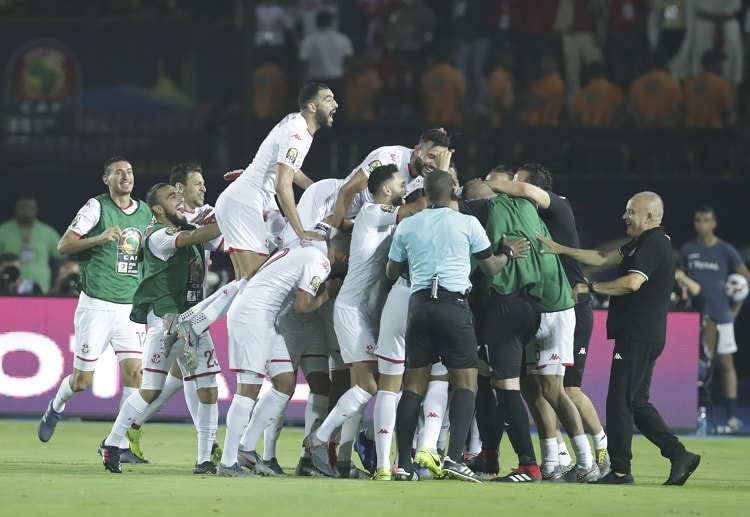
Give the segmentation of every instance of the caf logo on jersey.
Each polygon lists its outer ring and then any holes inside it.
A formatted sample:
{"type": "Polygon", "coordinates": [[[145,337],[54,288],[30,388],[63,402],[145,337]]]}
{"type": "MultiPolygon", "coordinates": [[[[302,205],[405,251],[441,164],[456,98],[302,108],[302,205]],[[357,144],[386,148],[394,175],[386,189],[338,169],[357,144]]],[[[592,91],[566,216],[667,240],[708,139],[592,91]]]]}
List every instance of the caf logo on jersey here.
{"type": "Polygon", "coordinates": [[[298,150],[295,148],[289,148],[287,152],[285,158],[285,160],[289,163],[294,163],[296,160],[298,156],[298,150]]]}
{"type": "Polygon", "coordinates": [[[318,276],[314,276],[311,280],[309,286],[314,292],[317,292],[321,284],[321,278],[318,276]]]}
{"type": "Polygon", "coordinates": [[[378,160],[374,160],[368,164],[366,168],[367,168],[368,173],[374,172],[373,171],[377,168],[379,167],[383,164],[378,160]]]}

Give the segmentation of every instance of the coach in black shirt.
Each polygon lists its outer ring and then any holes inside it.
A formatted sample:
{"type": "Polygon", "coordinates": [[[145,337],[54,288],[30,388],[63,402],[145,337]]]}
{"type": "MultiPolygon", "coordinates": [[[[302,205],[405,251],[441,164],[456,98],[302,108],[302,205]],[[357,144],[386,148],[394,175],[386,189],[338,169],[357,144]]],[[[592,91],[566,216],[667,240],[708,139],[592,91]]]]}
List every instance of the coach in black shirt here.
{"type": "Polygon", "coordinates": [[[618,249],[610,251],[583,250],[567,247],[539,237],[549,248],[544,252],[570,255],[581,263],[597,266],[618,266],[618,277],[612,281],[599,283],[579,283],[573,287],[575,294],[594,293],[610,296],[610,302],[607,323],[608,338],[615,340],[606,409],[612,472],[598,480],[598,484],[634,484],[631,471],[633,423],[653,443],[659,447],[662,455],[671,460],[671,471],[665,485],[683,485],[700,463],[700,456],[687,451],[682,443],[670,432],[656,408],[648,400],[654,365],[665,345],[667,315],[674,278],[674,263],[671,242],[661,226],[663,214],[663,203],[659,195],[652,192],[642,192],[633,196],[628,202],[623,216],[630,241],[618,249]]]}

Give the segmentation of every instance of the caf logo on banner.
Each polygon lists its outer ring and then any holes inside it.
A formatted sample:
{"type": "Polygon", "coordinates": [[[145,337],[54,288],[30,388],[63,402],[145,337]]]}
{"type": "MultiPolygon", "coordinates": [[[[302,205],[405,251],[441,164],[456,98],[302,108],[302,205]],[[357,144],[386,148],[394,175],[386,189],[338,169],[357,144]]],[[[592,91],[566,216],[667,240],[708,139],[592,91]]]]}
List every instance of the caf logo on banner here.
{"type": "Polygon", "coordinates": [[[4,124],[6,130],[11,134],[40,133],[48,133],[63,130],[72,130],[75,126],[75,98],[81,87],[81,74],[77,59],[71,50],[61,42],[47,39],[40,39],[27,42],[16,51],[8,62],[5,76],[8,82],[5,89],[7,97],[5,102],[7,109],[4,124]]]}

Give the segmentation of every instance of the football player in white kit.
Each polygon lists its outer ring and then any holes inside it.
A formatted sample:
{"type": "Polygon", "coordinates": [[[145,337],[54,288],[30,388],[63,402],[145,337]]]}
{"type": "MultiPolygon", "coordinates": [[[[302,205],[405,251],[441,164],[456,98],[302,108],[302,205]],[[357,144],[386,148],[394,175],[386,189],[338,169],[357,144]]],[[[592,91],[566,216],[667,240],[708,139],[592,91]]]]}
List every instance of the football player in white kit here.
{"type": "MultiPolygon", "coordinates": [[[[303,313],[314,311],[337,294],[341,281],[330,281],[319,294],[320,287],[330,275],[336,276],[344,270],[348,264],[350,235],[339,234],[329,240],[297,240],[279,251],[263,265],[248,283],[248,288],[237,294],[237,303],[232,304],[227,314],[229,341],[230,370],[237,373],[237,388],[226,417],[227,430],[218,475],[228,477],[247,477],[248,473],[242,469],[238,461],[238,452],[241,439],[259,393],[264,375],[268,370],[268,361],[278,352],[273,349],[285,346],[275,326],[279,311],[290,293],[296,292],[294,306],[297,311],[303,313]]],[[[269,393],[269,399],[285,405],[291,395],[294,388],[293,383],[289,390],[282,392],[277,385],[269,393]]],[[[326,239],[324,233],[319,233],[320,238],[326,239]]]]}
{"type": "Polygon", "coordinates": [[[307,83],[298,94],[299,112],[289,114],[275,126],[261,144],[253,160],[238,178],[225,189],[217,199],[215,213],[225,241],[224,248],[231,258],[236,280],[226,285],[216,299],[211,297],[180,316],[179,333],[190,339],[198,335],[225,313],[232,300],[273,251],[275,238],[268,233],[265,215],[277,207],[273,196],[277,196],[283,212],[297,236],[309,240],[324,240],[323,236],[303,227],[296,209],[293,188],[293,183],[305,189],[313,183],[300,169],[312,143],[314,134],[322,127],[332,127],[333,116],[338,106],[330,89],[322,83],[307,83]]]}
{"type": "Polygon", "coordinates": [[[368,188],[373,196],[374,202],[363,206],[354,223],[349,268],[334,308],[334,327],[339,343],[343,360],[350,368],[352,386],[340,399],[319,428],[305,439],[305,445],[312,458],[313,466],[322,474],[332,477],[349,477],[351,473],[351,448],[347,458],[346,449],[340,450],[336,471],[331,468],[328,458],[328,443],[335,429],[342,425],[341,444],[350,444],[354,441],[365,406],[377,390],[377,360],[374,354],[381,310],[387,293],[388,283],[384,273],[392,233],[398,221],[419,211],[425,206],[423,197],[411,204],[402,206],[406,188],[405,182],[396,164],[387,164],[373,169],[368,180],[368,188]]]}

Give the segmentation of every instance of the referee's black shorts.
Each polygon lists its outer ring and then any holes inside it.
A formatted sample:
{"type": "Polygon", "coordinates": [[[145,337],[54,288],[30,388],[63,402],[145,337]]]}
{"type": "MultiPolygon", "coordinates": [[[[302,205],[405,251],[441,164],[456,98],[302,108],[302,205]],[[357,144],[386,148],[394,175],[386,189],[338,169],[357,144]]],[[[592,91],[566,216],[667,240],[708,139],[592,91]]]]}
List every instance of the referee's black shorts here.
{"type": "Polygon", "coordinates": [[[481,328],[479,333],[481,354],[490,366],[492,378],[505,379],[519,378],[525,376],[525,346],[535,335],[539,327],[541,319],[541,312],[538,299],[528,294],[528,288],[524,287],[518,292],[507,295],[503,295],[496,293],[491,294],[487,306],[483,315],[481,328]]]}
{"type": "Polygon", "coordinates": [[[410,297],[405,338],[406,354],[405,367],[411,369],[425,367],[441,360],[445,367],[459,369],[478,368],[477,345],[472,314],[465,294],[446,291],[440,288],[436,300],[431,300],[429,288],[412,293],[410,297]]]}

